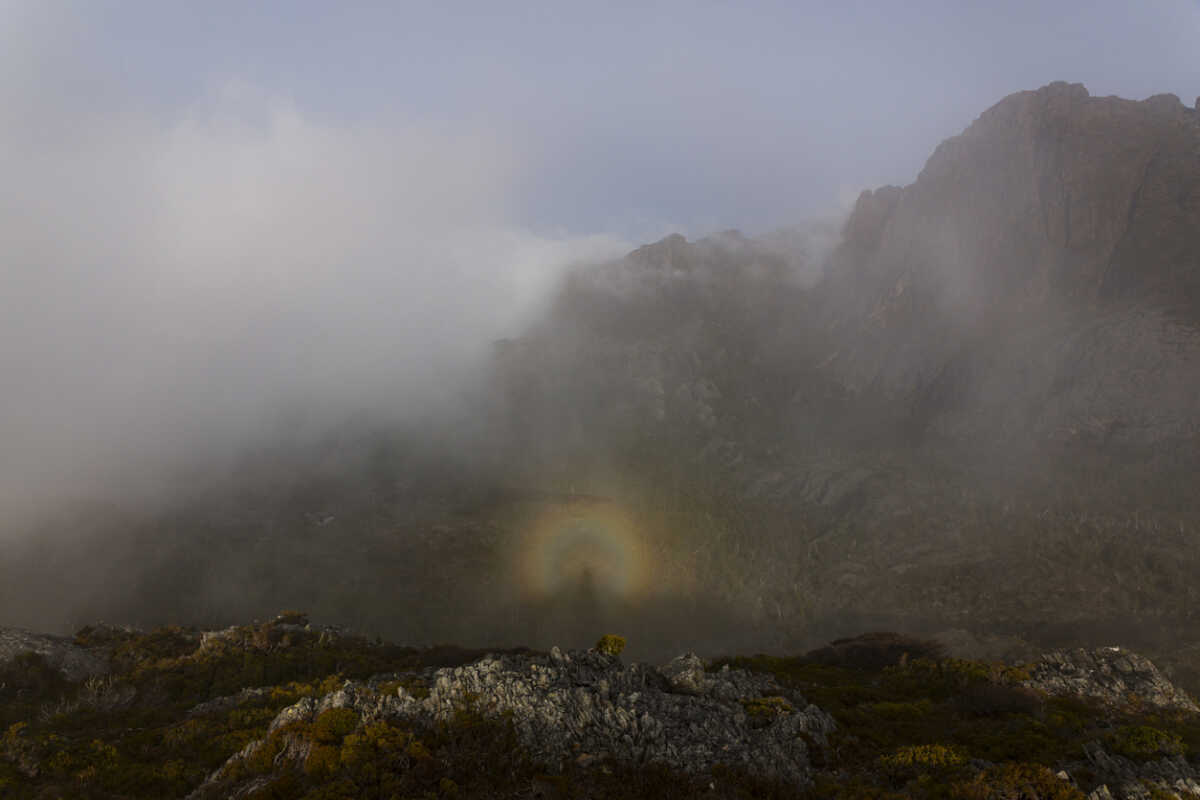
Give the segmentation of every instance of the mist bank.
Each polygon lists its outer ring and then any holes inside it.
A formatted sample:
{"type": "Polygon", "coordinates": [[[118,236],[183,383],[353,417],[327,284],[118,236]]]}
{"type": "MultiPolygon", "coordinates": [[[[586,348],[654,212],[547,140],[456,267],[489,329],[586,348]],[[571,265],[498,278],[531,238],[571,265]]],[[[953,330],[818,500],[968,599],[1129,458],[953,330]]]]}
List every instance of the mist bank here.
{"type": "Polygon", "coordinates": [[[245,450],[312,443],[345,425],[436,427],[465,416],[492,339],[517,331],[538,311],[557,275],[573,261],[615,254],[626,247],[613,237],[546,236],[523,230],[505,216],[523,154],[496,134],[397,118],[355,125],[323,121],[248,86],[231,83],[178,114],[78,111],[34,95],[11,98],[0,121],[0,165],[7,178],[0,199],[0,237],[5,245],[0,314],[0,371],[6,376],[0,418],[5,457],[0,462],[0,496],[8,526],[69,500],[127,494],[143,503],[210,468],[218,471],[245,450]]]}

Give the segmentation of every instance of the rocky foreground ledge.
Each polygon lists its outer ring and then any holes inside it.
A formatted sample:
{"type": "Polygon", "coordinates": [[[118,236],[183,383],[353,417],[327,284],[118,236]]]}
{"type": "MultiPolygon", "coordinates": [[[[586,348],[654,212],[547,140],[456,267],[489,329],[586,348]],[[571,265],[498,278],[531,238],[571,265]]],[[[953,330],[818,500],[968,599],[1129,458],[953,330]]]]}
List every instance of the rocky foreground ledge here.
{"type": "Polygon", "coordinates": [[[1054,651],[1029,664],[1011,665],[944,658],[938,643],[891,634],[862,635],[798,657],[736,657],[709,663],[690,653],[659,667],[621,661],[617,637],[606,637],[588,651],[479,651],[403,648],[312,625],[295,613],[267,623],[215,631],[88,628],[71,640],[0,630],[0,797],[306,798],[409,797],[815,797],[1094,798],[1200,797],[1200,708],[1148,660],[1122,648],[1054,651]]]}
{"type": "Polygon", "coordinates": [[[193,797],[208,797],[214,784],[221,788],[217,795],[240,797],[270,781],[255,777],[240,784],[226,780],[270,748],[274,766],[288,762],[303,768],[318,746],[308,734],[312,726],[343,711],[352,712],[357,727],[386,722],[451,724],[463,713],[510,719],[528,758],[553,773],[562,773],[570,761],[581,766],[609,761],[634,765],[654,764],[701,776],[724,766],[800,788],[811,784],[810,747],[826,747],[835,723],[831,717],[767,675],[726,667],[710,674],[695,654],[682,655],[661,670],[644,664],[624,665],[618,656],[596,650],[563,652],[555,648],[547,655],[486,656],[472,664],[414,675],[385,675],[366,682],[351,681],[321,698],[305,698],[282,710],[270,724],[268,736],[251,743],[211,776],[193,797]]]}

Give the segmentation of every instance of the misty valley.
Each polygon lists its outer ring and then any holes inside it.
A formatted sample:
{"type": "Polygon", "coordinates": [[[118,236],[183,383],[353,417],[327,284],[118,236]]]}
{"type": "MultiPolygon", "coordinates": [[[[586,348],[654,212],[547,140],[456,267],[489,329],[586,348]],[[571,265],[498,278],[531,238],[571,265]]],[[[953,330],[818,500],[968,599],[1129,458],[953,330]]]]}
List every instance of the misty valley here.
{"type": "MultiPolygon", "coordinates": [[[[202,435],[138,472],[102,455],[78,468],[90,477],[27,507],[14,501],[0,544],[0,798],[652,798],[1200,798],[1200,187],[1200,111],[1171,94],[1130,101],[1061,82],[1007,96],[935,149],[912,184],[864,190],[843,219],[818,218],[767,233],[672,234],[619,255],[575,258],[535,304],[470,358],[451,362],[439,326],[413,321],[418,348],[400,364],[369,355],[370,402],[290,397],[228,446],[202,435]],[[421,402],[405,405],[388,394],[420,387],[421,402]]],[[[298,316],[273,333],[266,361],[284,371],[306,323],[298,316]]]]}

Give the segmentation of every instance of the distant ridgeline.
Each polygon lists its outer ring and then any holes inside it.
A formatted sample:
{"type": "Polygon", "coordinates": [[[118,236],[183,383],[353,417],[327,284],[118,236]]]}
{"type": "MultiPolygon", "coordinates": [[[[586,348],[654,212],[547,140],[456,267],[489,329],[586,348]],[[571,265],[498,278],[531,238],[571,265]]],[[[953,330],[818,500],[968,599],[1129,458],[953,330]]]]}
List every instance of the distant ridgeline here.
{"type": "Polygon", "coordinates": [[[599,431],[661,435],[676,426],[724,434],[740,444],[757,432],[783,439],[797,430],[843,442],[848,429],[872,433],[901,429],[911,438],[1145,447],[1194,441],[1200,430],[1200,113],[1167,94],[1140,101],[1091,97],[1081,84],[1058,83],[1009,96],[937,148],[913,184],[862,193],[831,256],[804,244],[804,229],[791,233],[791,251],[780,252],[778,236],[755,240],[730,231],[692,243],[677,234],[633,251],[623,260],[578,271],[546,319],[521,340],[507,342],[499,355],[514,437],[550,448],[585,450],[599,431]]]}

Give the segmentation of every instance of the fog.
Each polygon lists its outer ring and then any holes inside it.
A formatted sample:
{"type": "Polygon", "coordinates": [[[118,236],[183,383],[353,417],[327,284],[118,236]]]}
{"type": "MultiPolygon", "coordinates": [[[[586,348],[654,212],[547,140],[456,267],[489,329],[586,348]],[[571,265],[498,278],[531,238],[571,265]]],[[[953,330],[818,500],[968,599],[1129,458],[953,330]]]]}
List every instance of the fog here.
{"type": "MultiPolygon", "coordinates": [[[[145,523],[223,483],[296,465],[266,457],[246,468],[246,454],[272,451],[329,456],[309,473],[400,489],[393,436],[418,432],[421,450],[455,462],[487,461],[475,448],[512,434],[487,428],[495,342],[525,335],[562,294],[564,276],[579,265],[607,261],[674,231],[693,239],[735,227],[763,238],[799,273],[788,292],[817,279],[841,219],[864,187],[910,183],[933,148],[1007,93],[1062,79],[1085,81],[1094,95],[1188,94],[1199,68],[1200,10],[1181,0],[1126,6],[1011,4],[1002,12],[938,2],[832,13],[817,4],[762,3],[746,9],[665,3],[584,11],[528,2],[512,8],[345,8],[302,3],[283,8],[220,3],[187,10],[154,3],[0,3],[0,544],[22,557],[70,536],[55,516],[89,502],[112,511],[105,529],[138,529],[138,562],[107,563],[101,546],[73,551],[75,592],[0,586],[0,622],[65,627],[99,607],[122,612],[175,588],[140,547],[155,540],[168,552],[197,523],[145,523]],[[332,441],[348,429],[358,437],[343,473],[332,441]],[[116,574],[123,584],[147,583],[105,602],[116,574]]],[[[737,536],[707,550],[677,531],[709,513],[675,488],[644,557],[661,567],[653,614],[644,606],[620,612],[660,637],[682,615],[713,621],[706,634],[717,638],[798,598],[773,599],[751,569],[772,568],[770,558],[739,568],[737,608],[717,609],[696,583],[696,563],[717,571],[737,536]],[[671,563],[669,548],[692,555],[671,563]]],[[[550,452],[586,453],[586,469],[540,468],[532,442],[508,441],[505,455],[524,454],[495,483],[597,502],[604,512],[628,483],[609,430],[574,437],[581,407],[602,416],[621,404],[579,379],[538,432],[550,452]]],[[[403,633],[417,637],[491,635],[574,631],[578,597],[554,613],[555,596],[523,597],[514,582],[499,599],[471,583],[506,563],[447,577],[442,589],[463,599],[403,633]]],[[[240,602],[254,610],[305,602],[299,583],[275,590],[247,566],[245,572],[196,577],[195,619],[232,621],[240,602]]],[[[288,509],[332,537],[358,534],[328,509],[365,507],[314,491],[288,509]]],[[[791,362],[794,339],[781,337],[766,347],[780,364],[791,362]]],[[[778,319],[790,316],[792,293],[768,298],[778,319]]],[[[363,621],[331,599],[316,609],[363,621]]],[[[387,501],[418,506],[419,486],[387,501]]],[[[348,576],[369,560],[361,551],[340,568],[348,576]]],[[[359,526],[374,531],[401,524],[390,517],[359,526]]],[[[562,373],[577,380],[567,343],[562,373]]],[[[265,511],[244,529],[272,527],[265,511]]]]}
{"type": "Polygon", "coordinates": [[[521,154],[495,136],[389,121],[357,126],[325,124],[308,118],[287,102],[237,84],[224,86],[171,119],[132,113],[64,118],[32,96],[24,105],[5,104],[0,146],[5,158],[5,290],[0,297],[0,371],[6,376],[0,427],[6,453],[0,465],[0,494],[11,521],[22,508],[125,484],[143,483],[181,459],[210,458],[280,432],[314,436],[356,414],[408,422],[452,402],[494,338],[519,330],[560,269],[578,259],[612,255],[627,246],[613,236],[546,237],[517,228],[504,218],[504,203],[521,154]]]}

